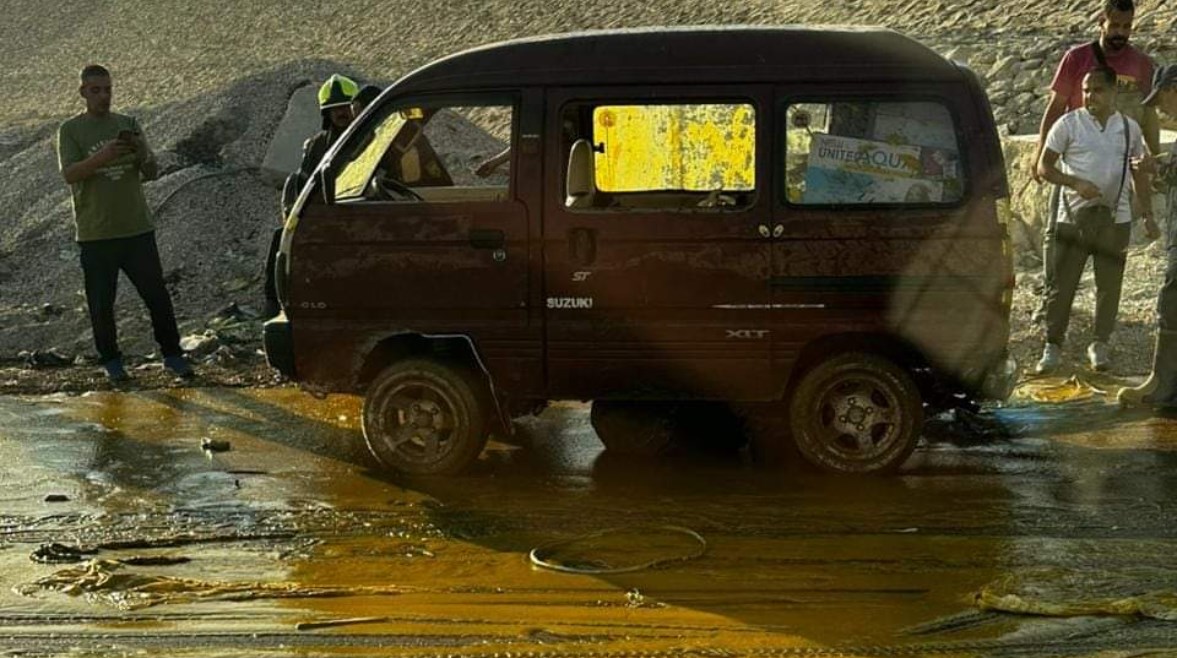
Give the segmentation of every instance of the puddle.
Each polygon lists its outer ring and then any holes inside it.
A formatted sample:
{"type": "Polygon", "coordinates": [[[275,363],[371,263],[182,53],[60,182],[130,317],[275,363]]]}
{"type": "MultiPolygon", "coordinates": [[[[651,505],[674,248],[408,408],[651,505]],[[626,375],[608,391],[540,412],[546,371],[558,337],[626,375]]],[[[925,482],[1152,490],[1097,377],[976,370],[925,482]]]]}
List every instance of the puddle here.
{"type": "MultiPolygon", "coordinates": [[[[357,427],[359,399],[336,396],[320,402],[293,389],[251,390],[194,389],[100,394],[63,400],[0,402],[0,459],[12,465],[0,484],[0,539],[10,550],[0,551],[0,637],[20,624],[1,620],[6,612],[133,618],[129,610],[210,620],[204,628],[266,631],[322,628],[326,635],[385,633],[406,637],[495,636],[487,647],[531,650],[551,638],[588,637],[605,652],[720,647],[751,654],[763,647],[814,647],[831,650],[849,643],[897,643],[902,629],[918,629],[920,637],[993,638],[1026,620],[1006,613],[1046,615],[1045,610],[1136,610],[1104,613],[1170,618],[1168,573],[1144,570],[1172,566],[1177,459],[1177,426],[1116,413],[1091,387],[1055,380],[1059,402],[998,409],[950,428],[977,439],[923,445],[901,476],[881,478],[828,478],[804,472],[757,468],[739,456],[649,462],[602,452],[583,404],[557,405],[520,423],[523,447],[493,442],[470,474],[452,478],[402,478],[380,471],[367,455],[357,427]],[[45,563],[28,560],[37,547],[55,542],[67,547],[44,550],[45,563]],[[205,439],[230,444],[227,452],[202,450],[205,439]],[[66,494],[69,502],[46,504],[47,493],[66,494]],[[1058,565],[1059,572],[1024,571],[1039,564],[1058,565]],[[169,561],[168,554],[182,552],[191,562],[169,561]],[[1083,582],[1081,564],[1098,578],[1083,582]],[[255,615],[224,623],[227,614],[255,615]]],[[[199,624],[185,620],[160,631],[180,636],[199,624]]]]}

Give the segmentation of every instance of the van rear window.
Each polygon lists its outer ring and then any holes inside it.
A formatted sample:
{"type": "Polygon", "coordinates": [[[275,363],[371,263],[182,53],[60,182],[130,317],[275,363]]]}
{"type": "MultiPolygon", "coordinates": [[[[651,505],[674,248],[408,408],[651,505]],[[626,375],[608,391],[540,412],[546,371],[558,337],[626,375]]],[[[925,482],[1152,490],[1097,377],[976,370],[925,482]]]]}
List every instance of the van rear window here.
{"type": "Polygon", "coordinates": [[[957,132],[950,112],[940,103],[920,101],[907,102],[853,101],[840,100],[829,103],[801,103],[789,105],[786,112],[785,181],[788,203],[804,205],[956,204],[963,196],[963,176],[957,132]]]}
{"type": "Polygon", "coordinates": [[[710,103],[704,104],[620,104],[592,106],[590,130],[581,130],[568,146],[567,207],[588,210],[615,210],[692,211],[700,209],[741,209],[751,206],[755,190],[756,114],[753,105],[742,103],[710,103]]]}

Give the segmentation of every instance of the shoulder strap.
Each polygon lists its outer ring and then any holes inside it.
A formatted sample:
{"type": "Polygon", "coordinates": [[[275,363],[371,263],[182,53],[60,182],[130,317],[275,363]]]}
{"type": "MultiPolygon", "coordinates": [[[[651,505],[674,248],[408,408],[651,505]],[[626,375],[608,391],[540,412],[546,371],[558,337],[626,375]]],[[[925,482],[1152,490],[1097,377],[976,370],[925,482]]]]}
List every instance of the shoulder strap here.
{"type": "Polygon", "coordinates": [[[1114,205],[1112,207],[1113,213],[1118,211],[1120,199],[1126,182],[1130,147],[1130,126],[1125,115],[1121,112],[1122,121],[1125,137],[1125,148],[1121,172],[1121,180],[1114,205]]]}

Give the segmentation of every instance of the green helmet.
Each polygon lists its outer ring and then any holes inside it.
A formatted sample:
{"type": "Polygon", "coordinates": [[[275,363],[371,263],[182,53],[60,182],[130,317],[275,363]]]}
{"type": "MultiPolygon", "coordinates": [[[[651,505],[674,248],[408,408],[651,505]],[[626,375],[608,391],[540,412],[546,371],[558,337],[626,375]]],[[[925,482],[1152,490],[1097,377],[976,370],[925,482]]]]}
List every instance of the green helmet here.
{"type": "Polygon", "coordinates": [[[318,91],[318,102],[321,111],[337,106],[349,104],[354,96],[358,93],[359,87],[356,82],[349,78],[338,74],[334,74],[325,81],[318,91]]]}

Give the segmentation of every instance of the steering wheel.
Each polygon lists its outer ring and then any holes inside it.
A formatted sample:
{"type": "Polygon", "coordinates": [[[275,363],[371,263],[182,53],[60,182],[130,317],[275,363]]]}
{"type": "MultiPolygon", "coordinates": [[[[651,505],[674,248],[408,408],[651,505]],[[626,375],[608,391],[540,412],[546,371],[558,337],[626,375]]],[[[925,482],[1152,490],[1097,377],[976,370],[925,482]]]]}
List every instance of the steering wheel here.
{"type": "Polygon", "coordinates": [[[424,201],[423,197],[406,185],[395,179],[378,176],[374,176],[370,184],[371,189],[377,199],[397,201],[403,200],[418,201],[424,201]]]}

